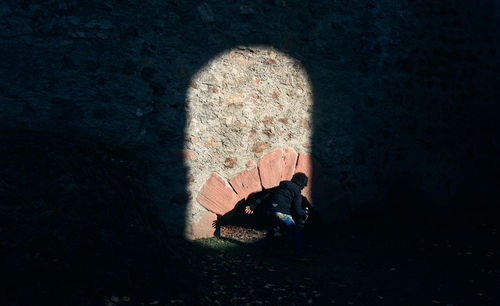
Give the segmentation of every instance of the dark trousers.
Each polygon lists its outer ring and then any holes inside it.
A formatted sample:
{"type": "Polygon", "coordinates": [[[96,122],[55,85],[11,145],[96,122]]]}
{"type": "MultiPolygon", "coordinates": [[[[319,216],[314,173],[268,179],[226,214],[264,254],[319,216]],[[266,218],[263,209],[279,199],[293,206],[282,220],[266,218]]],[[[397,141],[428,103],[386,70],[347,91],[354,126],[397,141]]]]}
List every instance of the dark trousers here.
{"type": "Polygon", "coordinates": [[[272,211],[271,210],[267,212],[268,216],[272,218],[272,224],[267,233],[266,238],[268,241],[274,236],[275,232],[279,231],[281,226],[283,226],[287,228],[293,236],[296,253],[300,255],[304,253],[301,235],[300,232],[291,215],[285,214],[280,212],[272,211]]]}

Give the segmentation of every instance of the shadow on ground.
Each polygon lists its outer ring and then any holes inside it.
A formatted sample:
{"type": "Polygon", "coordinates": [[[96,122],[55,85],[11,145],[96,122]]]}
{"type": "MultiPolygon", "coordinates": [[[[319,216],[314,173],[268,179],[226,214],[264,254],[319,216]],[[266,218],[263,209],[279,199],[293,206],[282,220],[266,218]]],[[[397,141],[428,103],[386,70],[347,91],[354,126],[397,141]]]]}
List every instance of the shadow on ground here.
{"type": "MultiPolygon", "coordinates": [[[[48,304],[94,305],[98,304],[125,305],[142,303],[207,305],[230,304],[305,304],[418,305],[437,304],[470,305],[494,305],[498,300],[499,267],[496,258],[500,251],[495,243],[498,233],[498,223],[491,212],[474,214],[467,210],[457,211],[452,218],[439,218],[416,213],[374,214],[354,215],[348,222],[305,228],[303,235],[310,263],[298,262],[293,254],[293,245],[286,235],[275,238],[267,248],[258,240],[247,244],[231,239],[214,238],[188,243],[173,237],[165,230],[155,208],[149,204],[140,179],[143,167],[129,152],[85,138],[68,138],[15,131],[5,131],[1,134],[0,165],[0,203],[2,227],[0,233],[2,271],[9,281],[1,290],[3,305],[48,304]]],[[[237,219],[226,220],[221,227],[260,228],[241,221],[237,219]]],[[[241,202],[232,213],[241,215],[247,202],[241,202]]],[[[240,240],[247,238],[249,231],[241,231],[240,240]]],[[[263,194],[250,196],[250,201],[263,194]]]]}
{"type": "Polygon", "coordinates": [[[171,278],[172,267],[187,271],[187,263],[182,259],[182,244],[169,236],[158,216],[157,209],[150,204],[141,181],[141,165],[130,152],[114,147],[106,146],[93,139],[73,137],[68,138],[40,133],[29,133],[18,131],[2,131],[0,138],[0,221],[2,225],[0,235],[2,272],[9,280],[1,289],[3,304],[99,304],[113,295],[134,296],[138,299],[152,299],[166,296],[172,297],[187,291],[186,281],[194,282],[195,276],[186,274],[171,278]]]}

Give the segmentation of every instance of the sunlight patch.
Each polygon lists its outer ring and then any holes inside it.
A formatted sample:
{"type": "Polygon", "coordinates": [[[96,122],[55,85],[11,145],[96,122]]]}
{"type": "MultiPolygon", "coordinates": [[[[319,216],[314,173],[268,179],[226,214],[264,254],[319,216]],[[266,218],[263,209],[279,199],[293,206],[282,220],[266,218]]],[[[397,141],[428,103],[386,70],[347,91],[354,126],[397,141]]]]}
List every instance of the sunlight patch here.
{"type": "Polygon", "coordinates": [[[301,62],[271,47],[259,46],[246,46],[233,49],[220,53],[199,70],[191,79],[186,95],[186,119],[184,156],[188,171],[187,182],[187,190],[190,197],[186,214],[186,236],[193,238],[193,225],[201,219],[213,219],[215,215],[197,202],[198,194],[209,178],[216,187],[208,186],[212,188],[220,188],[220,200],[229,206],[234,205],[234,191],[229,183],[229,179],[246,169],[250,170],[258,165],[260,157],[278,148],[292,147],[299,153],[309,154],[311,149],[313,99],[311,85],[304,67],[301,62]]]}

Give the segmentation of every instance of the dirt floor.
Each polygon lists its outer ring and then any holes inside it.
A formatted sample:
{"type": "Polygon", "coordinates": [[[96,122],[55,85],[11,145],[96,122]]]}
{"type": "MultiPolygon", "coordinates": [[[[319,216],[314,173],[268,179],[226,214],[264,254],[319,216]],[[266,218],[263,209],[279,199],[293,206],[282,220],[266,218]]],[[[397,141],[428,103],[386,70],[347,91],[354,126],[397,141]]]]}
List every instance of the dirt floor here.
{"type": "Polygon", "coordinates": [[[494,243],[498,228],[485,224],[457,228],[449,224],[424,228],[417,233],[404,228],[398,229],[364,221],[363,224],[354,222],[335,229],[330,236],[313,233],[305,237],[307,254],[310,262],[299,261],[293,254],[291,242],[285,237],[278,238],[269,250],[261,243],[250,245],[235,244],[234,249],[213,251],[210,255],[200,254],[197,260],[207,292],[205,299],[208,304],[226,304],[230,303],[256,305],[264,304],[303,305],[307,304],[374,305],[494,305],[498,302],[499,266],[497,262],[498,246],[494,243]]]}
{"type": "MultiPolygon", "coordinates": [[[[497,228],[486,224],[474,228],[468,227],[458,232],[444,229],[439,232],[424,231],[420,234],[404,232],[389,232],[364,226],[351,225],[336,229],[328,236],[315,233],[315,237],[304,235],[308,261],[298,260],[294,255],[292,244],[286,236],[276,237],[270,246],[265,246],[262,242],[244,243],[228,238],[213,238],[191,242],[172,240],[169,248],[176,251],[166,255],[168,262],[159,262],[152,250],[131,252],[118,247],[118,252],[103,253],[101,248],[92,249],[96,254],[73,254],[77,258],[70,259],[62,248],[41,248],[41,254],[52,250],[52,260],[41,255],[31,259],[20,258],[11,260],[20,264],[28,263],[34,271],[14,271],[6,297],[6,305],[98,305],[171,305],[175,304],[200,305],[321,305],[329,304],[344,305],[498,305],[499,266],[497,260],[499,249],[496,243],[497,228]]],[[[240,229],[234,237],[245,238],[245,230],[240,229]]],[[[250,241],[256,237],[253,230],[248,233],[250,241]]],[[[76,251],[83,251],[83,245],[76,251]]]]}
{"type": "Polygon", "coordinates": [[[212,238],[191,242],[176,238],[165,231],[155,209],[148,205],[139,181],[140,171],[126,153],[100,147],[96,142],[74,143],[67,139],[47,138],[42,135],[16,135],[16,137],[1,136],[0,157],[0,266],[5,283],[0,288],[0,305],[165,305],[176,304],[199,305],[326,305],[498,305],[500,281],[498,222],[494,213],[476,214],[464,211],[448,219],[382,215],[353,216],[347,222],[305,228],[303,234],[308,262],[300,261],[294,256],[293,247],[287,235],[276,237],[268,247],[262,243],[263,232],[227,226],[221,227],[221,238],[212,238]]]}

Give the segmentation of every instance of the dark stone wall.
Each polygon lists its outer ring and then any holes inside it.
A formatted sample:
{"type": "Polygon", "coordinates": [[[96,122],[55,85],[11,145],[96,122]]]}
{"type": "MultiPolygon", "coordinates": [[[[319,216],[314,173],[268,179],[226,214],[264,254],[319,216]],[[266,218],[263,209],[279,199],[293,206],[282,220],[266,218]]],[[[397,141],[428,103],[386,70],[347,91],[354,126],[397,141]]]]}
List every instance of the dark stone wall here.
{"type": "Polygon", "coordinates": [[[448,214],[462,203],[473,209],[494,207],[495,187],[498,183],[498,70],[498,33],[500,6],[498,1],[471,2],[465,1],[207,1],[202,4],[197,1],[42,1],[6,1],[0,3],[0,127],[5,134],[23,130],[73,137],[95,137],[105,143],[131,151],[144,167],[142,180],[168,227],[175,232],[183,231],[186,175],[184,163],[171,150],[182,149],[184,141],[185,112],[184,97],[191,76],[213,56],[226,49],[251,44],[272,46],[302,61],[311,79],[315,97],[313,155],[323,166],[322,176],[329,192],[321,200],[331,207],[332,214],[344,217],[353,212],[368,211],[422,212],[426,214],[448,214]]]}
{"type": "Polygon", "coordinates": [[[495,157],[498,145],[494,139],[498,133],[498,76],[498,2],[484,2],[477,4],[455,1],[434,2],[426,1],[389,2],[345,3],[323,11],[340,10],[348,22],[332,19],[332,28],[326,38],[323,53],[329,52],[326,62],[341,61],[341,65],[331,64],[311,72],[315,86],[317,107],[315,113],[315,151],[321,160],[329,161],[331,173],[340,186],[338,191],[352,210],[357,206],[362,210],[386,208],[389,212],[431,214],[446,214],[463,204],[474,210],[494,205],[494,186],[497,182],[498,162],[495,157]],[[341,45],[336,37],[339,32],[345,37],[341,45]],[[322,149],[326,143],[330,146],[327,150],[322,149]]]}

